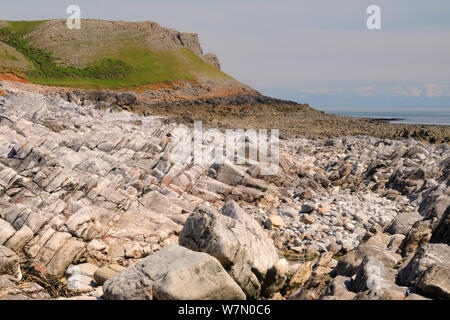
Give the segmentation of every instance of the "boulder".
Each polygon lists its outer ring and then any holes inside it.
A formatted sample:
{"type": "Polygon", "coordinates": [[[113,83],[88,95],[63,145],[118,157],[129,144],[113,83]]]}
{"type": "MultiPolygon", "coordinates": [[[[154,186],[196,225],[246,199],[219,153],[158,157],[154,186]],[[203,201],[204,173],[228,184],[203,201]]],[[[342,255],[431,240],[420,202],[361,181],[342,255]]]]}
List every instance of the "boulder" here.
{"type": "Polygon", "coordinates": [[[317,204],[311,201],[306,201],[302,206],[300,213],[310,213],[317,209],[317,204]]]}
{"type": "Polygon", "coordinates": [[[313,272],[312,267],[313,266],[313,262],[309,261],[302,264],[297,265],[293,271],[292,269],[292,275],[290,278],[287,288],[286,293],[289,294],[294,292],[299,288],[303,286],[309,279],[311,276],[313,272]]]}
{"type": "Polygon", "coordinates": [[[262,295],[265,297],[269,297],[273,294],[282,290],[286,284],[288,276],[289,266],[289,262],[285,259],[281,259],[271,268],[268,271],[262,287],[262,295]]]}
{"type": "Polygon", "coordinates": [[[107,281],[103,286],[105,298],[109,300],[149,300],[153,299],[162,300],[245,300],[245,294],[227,273],[216,259],[204,253],[195,252],[177,245],[170,245],[157,253],[142,260],[134,266],[123,271],[107,281]]]}
{"type": "Polygon", "coordinates": [[[402,243],[400,248],[401,248],[403,255],[416,252],[418,248],[430,241],[432,234],[431,224],[429,220],[420,220],[415,223],[406,236],[402,243]]]}
{"type": "Polygon", "coordinates": [[[93,275],[95,282],[99,285],[103,285],[105,282],[124,270],[125,268],[119,265],[113,264],[112,265],[108,265],[97,269],[93,275]]]}
{"type": "Polygon", "coordinates": [[[248,298],[257,298],[261,292],[261,285],[264,281],[268,272],[279,260],[275,247],[259,224],[233,201],[229,201],[223,206],[221,214],[206,206],[198,206],[189,218],[180,234],[179,244],[195,251],[206,252],[217,259],[244,291],[248,298]]]}
{"type": "Polygon", "coordinates": [[[89,263],[82,263],[84,264],[75,265],[71,265],[66,271],[67,278],[68,277],[78,274],[90,277],[93,277],[94,274],[99,267],[93,264],[89,263]]]}
{"type": "Polygon", "coordinates": [[[433,264],[425,271],[419,279],[416,286],[417,290],[425,296],[436,299],[450,300],[450,266],[448,265],[433,264]]]}
{"type": "Polygon", "coordinates": [[[16,253],[9,249],[0,245],[0,275],[9,275],[13,276],[16,280],[20,281],[22,277],[22,275],[19,263],[19,258],[16,253]]]}
{"type": "Polygon", "coordinates": [[[284,227],[284,222],[282,218],[282,217],[276,215],[272,215],[269,219],[272,226],[277,228],[284,227]]]}
{"type": "Polygon", "coordinates": [[[289,295],[288,300],[318,300],[325,292],[331,281],[331,278],[329,274],[325,272],[323,272],[322,268],[317,268],[312,274],[308,281],[304,285],[304,286],[295,292],[289,295]]]}
{"type": "Polygon", "coordinates": [[[421,215],[415,212],[401,212],[394,218],[390,225],[386,228],[386,232],[390,233],[391,234],[401,234],[406,236],[407,235],[409,231],[415,223],[423,218],[421,215]]]}
{"type": "Polygon", "coordinates": [[[212,167],[217,173],[216,179],[219,181],[232,186],[236,186],[242,183],[245,173],[246,172],[239,167],[228,161],[225,161],[225,163],[221,165],[214,164],[212,167]]]}
{"type": "Polygon", "coordinates": [[[355,292],[359,292],[369,290],[380,289],[384,289],[389,288],[393,286],[395,282],[395,273],[393,269],[386,268],[382,262],[375,258],[367,256],[363,261],[357,270],[355,279],[352,284],[351,290],[355,292]]]}
{"type": "Polygon", "coordinates": [[[92,277],[80,274],[73,274],[67,278],[67,287],[69,290],[80,291],[91,291],[93,290],[95,285],[93,281],[92,277]]]}
{"type": "Polygon", "coordinates": [[[351,278],[342,276],[338,276],[333,279],[325,290],[324,294],[321,298],[321,300],[352,300],[356,295],[355,293],[348,290],[348,285],[351,281],[351,278]]]}
{"type": "Polygon", "coordinates": [[[130,93],[123,93],[116,96],[117,105],[122,106],[126,105],[128,106],[132,106],[136,104],[137,100],[136,96],[130,93]]]}
{"type": "Polygon", "coordinates": [[[450,272],[450,247],[445,244],[427,244],[419,249],[407,266],[400,270],[397,280],[401,285],[412,286],[416,287],[417,291],[427,297],[443,299],[448,299],[450,292],[449,278],[450,272]]]}
{"type": "Polygon", "coordinates": [[[352,300],[404,300],[407,291],[407,287],[399,287],[397,286],[393,288],[384,288],[364,291],[357,294],[352,300]]]}
{"type": "Polygon", "coordinates": [[[0,218],[0,245],[2,245],[15,234],[16,230],[6,221],[0,218]]]}
{"type": "Polygon", "coordinates": [[[399,254],[374,245],[360,244],[355,250],[351,251],[345,255],[339,260],[334,272],[337,275],[347,276],[351,276],[356,273],[358,268],[363,261],[365,257],[369,256],[377,259],[385,266],[389,268],[393,268],[402,258],[399,254]]]}

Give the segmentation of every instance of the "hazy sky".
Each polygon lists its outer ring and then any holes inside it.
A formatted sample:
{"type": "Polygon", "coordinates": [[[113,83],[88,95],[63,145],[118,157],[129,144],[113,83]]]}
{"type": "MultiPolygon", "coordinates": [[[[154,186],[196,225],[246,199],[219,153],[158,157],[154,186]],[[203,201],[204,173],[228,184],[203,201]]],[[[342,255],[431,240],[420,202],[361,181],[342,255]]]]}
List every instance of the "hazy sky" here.
{"type": "Polygon", "coordinates": [[[204,0],[50,0],[0,0],[0,19],[17,20],[60,18],[67,17],[66,10],[68,5],[75,4],[81,6],[82,18],[134,21],[153,20],[164,26],[187,32],[198,32],[204,51],[218,54],[224,71],[265,94],[304,102],[321,109],[335,109],[339,107],[382,107],[403,106],[435,108],[445,106],[450,108],[450,0],[314,0],[228,0],[224,1],[204,0]],[[369,31],[366,26],[367,7],[373,4],[380,6],[382,30],[369,31]]]}

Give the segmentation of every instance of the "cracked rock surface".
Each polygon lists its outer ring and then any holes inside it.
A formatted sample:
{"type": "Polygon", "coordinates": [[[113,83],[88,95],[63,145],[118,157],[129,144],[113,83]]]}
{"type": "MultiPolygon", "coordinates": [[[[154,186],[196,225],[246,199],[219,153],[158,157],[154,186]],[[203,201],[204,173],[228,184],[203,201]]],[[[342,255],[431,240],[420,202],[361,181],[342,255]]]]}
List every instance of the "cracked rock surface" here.
{"type": "Polygon", "coordinates": [[[410,139],[401,141],[361,136],[349,136],[325,139],[288,138],[280,141],[280,171],[270,176],[261,175],[262,163],[245,164],[223,163],[197,164],[193,161],[175,162],[172,156],[179,143],[193,138],[189,124],[180,124],[165,118],[99,109],[92,105],[82,105],[62,99],[59,95],[43,94],[2,83],[5,94],[0,96],[0,298],[23,299],[51,298],[38,283],[22,283],[20,265],[26,264],[43,273],[67,278],[69,287],[82,291],[79,298],[94,299],[111,298],[168,299],[192,296],[196,298],[258,298],[262,295],[273,298],[294,299],[448,299],[450,290],[448,285],[449,205],[450,148],[448,144],[432,145],[410,139]],[[185,292],[178,289],[196,280],[204,284],[202,291],[185,292]],[[154,274],[171,274],[162,290],[154,274]],[[146,259],[159,261],[159,266],[145,266],[146,259]],[[131,278],[134,285],[122,292],[131,278]],[[184,265],[175,261],[187,255],[184,265]],[[185,283],[180,280],[183,274],[189,275],[185,283]],[[211,278],[214,273],[220,275],[220,280],[211,278]],[[195,270],[203,270],[204,276],[197,274],[195,270]]]}

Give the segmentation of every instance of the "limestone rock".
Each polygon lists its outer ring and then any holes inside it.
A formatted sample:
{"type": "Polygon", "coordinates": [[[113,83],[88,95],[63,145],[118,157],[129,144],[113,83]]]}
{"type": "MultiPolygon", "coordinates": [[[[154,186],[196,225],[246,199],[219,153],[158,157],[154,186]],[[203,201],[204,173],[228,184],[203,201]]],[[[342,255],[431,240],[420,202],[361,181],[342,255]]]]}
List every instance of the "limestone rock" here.
{"type": "Polygon", "coordinates": [[[364,258],[369,256],[378,259],[385,266],[389,268],[393,268],[401,259],[400,255],[373,245],[361,244],[354,250],[348,253],[339,260],[335,270],[333,271],[338,275],[351,276],[356,273],[358,266],[363,262],[364,258]]]}
{"type": "Polygon", "coordinates": [[[415,286],[418,290],[418,292],[428,297],[448,299],[449,289],[448,277],[450,269],[450,247],[445,244],[427,244],[418,250],[413,258],[406,267],[399,271],[398,279],[399,283],[409,286],[415,286]]]}
{"type": "Polygon", "coordinates": [[[421,292],[424,296],[436,299],[449,300],[450,298],[450,266],[446,265],[434,264],[427,269],[420,277],[418,281],[416,286],[419,292],[421,292]]]}
{"type": "Polygon", "coordinates": [[[321,296],[321,300],[352,300],[356,295],[355,293],[348,290],[347,284],[351,282],[351,278],[340,276],[336,276],[330,283],[326,289],[322,297],[321,296]]]}
{"type": "Polygon", "coordinates": [[[297,266],[293,272],[292,276],[290,278],[287,288],[287,293],[289,294],[294,292],[301,287],[308,281],[311,276],[313,271],[312,268],[313,264],[310,260],[310,262],[306,262],[297,266]]]}
{"type": "Polygon", "coordinates": [[[111,300],[148,300],[154,298],[160,300],[226,300],[245,299],[245,295],[239,287],[227,273],[216,259],[204,253],[195,252],[177,245],[170,245],[157,253],[142,260],[134,266],[123,271],[107,281],[103,286],[105,298],[111,300]]]}
{"type": "Polygon", "coordinates": [[[9,275],[13,276],[16,280],[20,281],[22,277],[22,275],[19,263],[19,258],[16,253],[9,249],[0,245],[0,275],[9,275]]]}
{"type": "Polygon", "coordinates": [[[95,281],[98,285],[102,285],[108,280],[124,270],[125,268],[119,265],[113,265],[108,265],[97,269],[93,275],[95,281]]]}
{"type": "Polygon", "coordinates": [[[270,221],[272,226],[277,228],[285,226],[284,225],[284,223],[282,217],[276,215],[272,215],[270,218],[270,221]]]}
{"type": "Polygon", "coordinates": [[[193,214],[189,217],[180,235],[179,244],[195,251],[205,252],[218,259],[234,280],[238,283],[249,298],[257,298],[261,291],[261,283],[263,283],[269,269],[273,267],[278,261],[278,256],[272,241],[267,236],[257,222],[238,206],[234,201],[229,201],[222,209],[222,215],[204,206],[197,207],[193,214]]]}
{"type": "Polygon", "coordinates": [[[288,277],[289,265],[288,261],[284,259],[281,259],[271,268],[268,271],[262,287],[262,296],[268,297],[277,292],[281,291],[285,287],[286,283],[288,277]]]}
{"type": "Polygon", "coordinates": [[[375,258],[367,256],[363,261],[357,270],[355,279],[351,286],[351,290],[355,292],[359,292],[368,290],[383,289],[390,288],[394,285],[395,281],[395,273],[393,269],[386,268],[383,263],[375,258]]]}
{"type": "Polygon", "coordinates": [[[203,59],[208,63],[214,66],[219,69],[221,69],[220,63],[218,58],[215,54],[209,53],[204,55],[203,54],[203,59]]]}
{"type": "Polygon", "coordinates": [[[411,212],[403,212],[398,214],[387,228],[386,231],[392,234],[401,234],[406,236],[414,224],[415,223],[423,218],[420,214],[411,212]]]}

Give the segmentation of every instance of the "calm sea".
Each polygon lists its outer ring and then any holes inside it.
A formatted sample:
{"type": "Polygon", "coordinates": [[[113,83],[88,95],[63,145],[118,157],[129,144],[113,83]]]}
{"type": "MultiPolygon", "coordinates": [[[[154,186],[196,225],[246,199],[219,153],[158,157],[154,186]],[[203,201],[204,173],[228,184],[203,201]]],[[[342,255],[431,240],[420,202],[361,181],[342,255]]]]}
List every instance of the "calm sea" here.
{"type": "Polygon", "coordinates": [[[440,125],[450,125],[450,107],[449,107],[430,110],[396,110],[396,108],[392,108],[392,110],[377,110],[369,111],[347,110],[341,109],[343,110],[325,110],[326,113],[358,117],[379,118],[386,118],[393,119],[391,118],[402,119],[397,121],[392,121],[392,123],[417,124],[440,125]]]}

